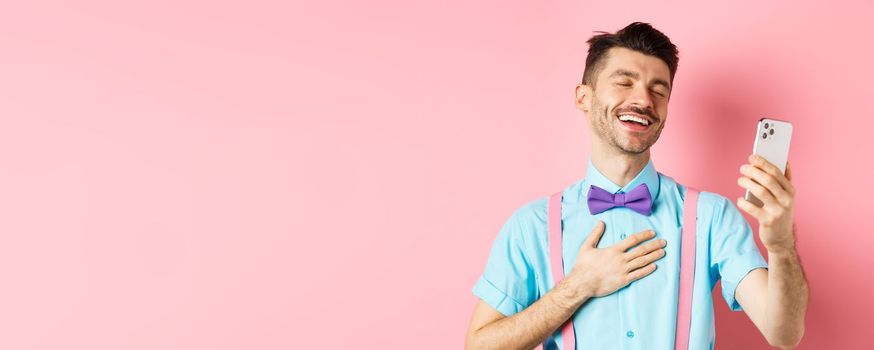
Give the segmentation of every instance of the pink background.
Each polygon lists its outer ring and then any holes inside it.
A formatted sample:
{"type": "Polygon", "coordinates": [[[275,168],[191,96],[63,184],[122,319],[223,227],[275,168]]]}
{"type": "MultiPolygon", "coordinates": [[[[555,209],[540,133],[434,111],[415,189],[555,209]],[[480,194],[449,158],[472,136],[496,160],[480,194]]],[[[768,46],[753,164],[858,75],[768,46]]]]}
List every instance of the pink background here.
{"type": "MultiPolygon", "coordinates": [[[[583,115],[572,106],[573,85],[581,78],[587,39],[596,30],[615,31],[633,20],[649,21],[676,41],[682,54],[667,126],[653,153],[658,170],[684,182],[736,199],[738,168],[751,151],[755,121],[762,116],[790,119],[796,126],[791,157],[797,193],[798,244],[812,289],[803,349],[858,349],[874,347],[872,287],[871,211],[871,132],[874,48],[874,5],[868,2],[743,1],[717,3],[690,1],[577,2],[499,1],[237,2],[188,1],[5,3],[0,10],[0,317],[0,349],[140,349],[461,348],[475,298],[471,293],[497,231],[515,208],[583,178],[589,143],[583,115]]],[[[717,349],[766,349],[764,340],[743,313],[729,313],[721,297],[717,301],[717,349]]]]}

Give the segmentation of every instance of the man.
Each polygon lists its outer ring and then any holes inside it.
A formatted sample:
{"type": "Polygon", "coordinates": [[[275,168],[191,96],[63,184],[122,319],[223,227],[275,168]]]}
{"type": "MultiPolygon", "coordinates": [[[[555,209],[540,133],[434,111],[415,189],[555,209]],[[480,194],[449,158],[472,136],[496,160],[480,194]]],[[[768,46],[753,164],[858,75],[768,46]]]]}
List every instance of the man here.
{"type": "MultiPolygon", "coordinates": [[[[531,349],[544,342],[546,349],[560,347],[555,331],[572,317],[577,349],[673,349],[675,344],[680,252],[679,243],[683,202],[687,189],[669,177],[656,172],[649,153],[666,122],[671,89],[678,62],[678,50],[668,37],[648,24],[636,22],[613,34],[603,32],[591,38],[583,81],[575,87],[575,104],[588,118],[592,144],[587,177],[564,189],[561,198],[562,254],[570,272],[553,289],[547,240],[547,198],[534,201],[516,210],[498,233],[483,274],[472,290],[480,299],[475,307],[466,341],[467,349],[531,349]],[[593,211],[586,202],[594,186],[614,194],[646,189],[651,197],[651,207],[642,213],[622,206],[599,212],[593,211]]],[[[752,156],[740,169],[739,186],[752,192],[765,203],[760,208],[740,197],[735,204],[759,221],[759,235],[769,257],[767,264],[755,244],[750,227],[735,206],[723,196],[701,191],[697,205],[696,264],[688,349],[714,348],[715,332],[711,289],[721,278],[723,295],[731,310],[744,311],[771,345],[784,349],[796,347],[802,337],[809,290],[796,252],[793,225],[794,190],[788,165],[785,175],[764,159],[752,156]]]]}

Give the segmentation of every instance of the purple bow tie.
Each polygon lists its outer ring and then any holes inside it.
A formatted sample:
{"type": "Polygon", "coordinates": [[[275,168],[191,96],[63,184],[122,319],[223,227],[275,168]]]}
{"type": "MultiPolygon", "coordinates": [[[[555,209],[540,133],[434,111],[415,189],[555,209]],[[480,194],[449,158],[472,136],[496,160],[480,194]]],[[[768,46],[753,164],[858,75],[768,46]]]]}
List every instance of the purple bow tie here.
{"type": "Polygon", "coordinates": [[[635,211],[643,215],[649,216],[651,213],[652,200],[647,184],[642,184],[637,186],[627,193],[618,193],[614,195],[599,187],[592,185],[588,193],[587,200],[590,213],[594,215],[615,207],[626,207],[635,211]]]}

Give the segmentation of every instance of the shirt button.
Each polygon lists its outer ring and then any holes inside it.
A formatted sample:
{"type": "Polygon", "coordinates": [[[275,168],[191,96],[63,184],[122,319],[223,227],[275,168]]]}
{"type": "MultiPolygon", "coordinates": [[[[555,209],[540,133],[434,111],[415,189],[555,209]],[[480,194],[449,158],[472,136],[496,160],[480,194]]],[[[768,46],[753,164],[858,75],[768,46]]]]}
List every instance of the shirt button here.
{"type": "Polygon", "coordinates": [[[626,334],[626,336],[630,339],[634,337],[634,332],[632,331],[628,331],[626,334]]]}
{"type": "Polygon", "coordinates": [[[628,236],[625,234],[621,234],[620,237],[620,239],[624,239],[628,236]]]}

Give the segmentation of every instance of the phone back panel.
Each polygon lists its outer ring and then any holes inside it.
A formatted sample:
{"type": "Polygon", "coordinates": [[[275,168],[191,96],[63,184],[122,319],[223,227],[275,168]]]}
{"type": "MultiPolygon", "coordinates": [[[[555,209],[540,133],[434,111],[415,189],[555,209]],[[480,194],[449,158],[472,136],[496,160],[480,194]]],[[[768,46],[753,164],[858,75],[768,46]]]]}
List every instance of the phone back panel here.
{"type": "Polygon", "coordinates": [[[776,166],[785,174],[785,167],[787,162],[793,127],[791,123],[775,119],[763,118],[758,125],[758,130],[753,150],[754,154],[758,155],[763,157],[776,166]]]}
{"type": "MultiPolygon", "coordinates": [[[[790,122],[767,118],[763,118],[759,121],[755,140],[753,153],[757,155],[761,156],[779,168],[781,173],[785,174],[786,165],[788,160],[789,148],[791,140],[793,126],[790,122]]],[[[747,191],[745,198],[758,206],[762,205],[761,201],[753,195],[747,191]]]]}

